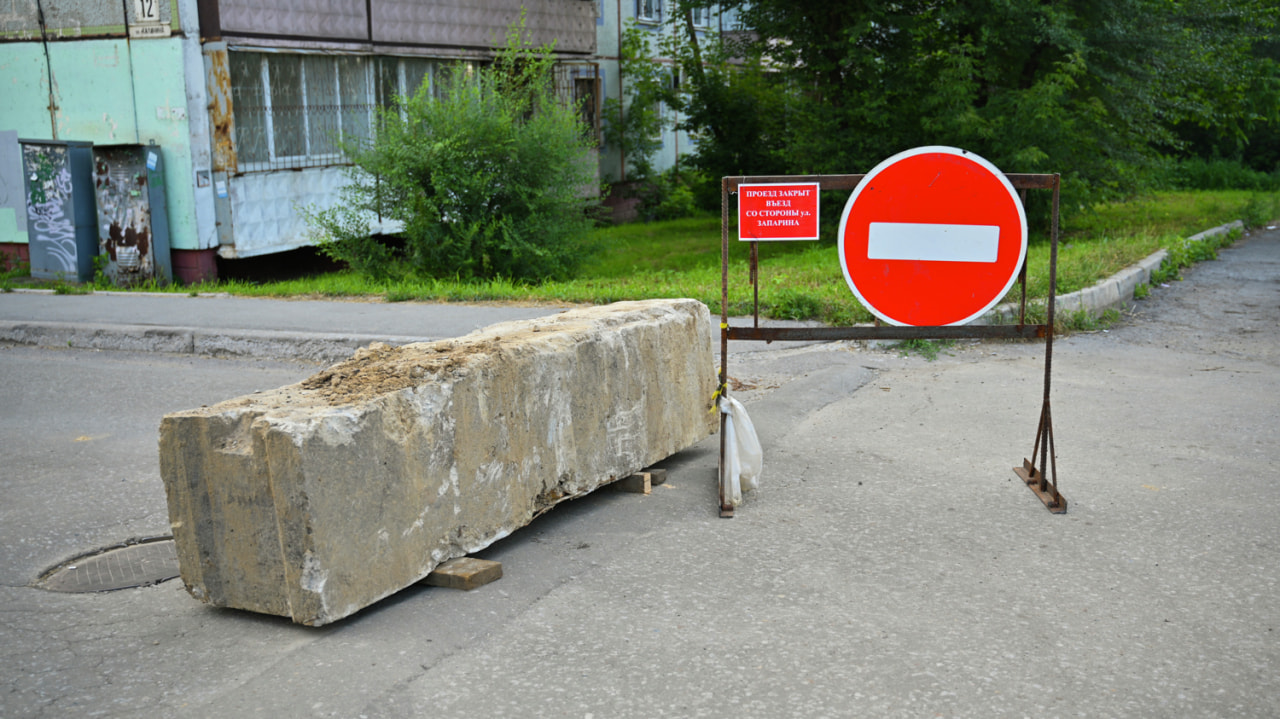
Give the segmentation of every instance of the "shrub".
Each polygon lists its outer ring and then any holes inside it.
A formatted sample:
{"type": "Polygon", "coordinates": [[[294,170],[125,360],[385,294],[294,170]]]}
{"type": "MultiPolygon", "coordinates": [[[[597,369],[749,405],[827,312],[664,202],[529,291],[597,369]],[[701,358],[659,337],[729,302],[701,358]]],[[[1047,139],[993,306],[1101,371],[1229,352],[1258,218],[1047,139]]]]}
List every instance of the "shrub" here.
{"type": "Polygon", "coordinates": [[[575,108],[560,102],[554,93],[551,48],[532,49],[521,40],[522,22],[508,31],[507,46],[491,66],[450,73],[434,90],[425,82],[412,98],[399,98],[394,108],[381,112],[377,135],[370,143],[343,145],[355,165],[340,206],[307,214],[324,253],[372,276],[390,276],[403,270],[429,277],[484,278],[502,277],[533,281],[570,277],[585,255],[586,236],[591,227],[588,192],[595,181],[590,145],[575,108]],[[371,215],[402,222],[403,250],[392,250],[369,236],[371,215]]]}
{"type": "Polygon", "coordinates": [[[1243,212],[1242,219],[1247,227],[1254,228],[1261,227],[1280,217],[1280,192],[1275,193],[1255,193],[1251,194],[1243,212]]]}
{"type": "Polygon", "coordinates": [[[699,213],[693,193],[686,178],[676,170],[672,169],[664,173],[653,176],[637,183],[635,195],[640,199],[640,214],[645,221],[663,221],[691,217],[699,213]]]}
{"type": "Polygon", "coordinates": [[[1175,173],[1173,185],[1184,189],[1203,190],[1235,189],[1244,190],[1280,190],[1280,172],[1269,174],[1251,168],[1238,160],[1189,158],[1179,162],[1175,173]]]}

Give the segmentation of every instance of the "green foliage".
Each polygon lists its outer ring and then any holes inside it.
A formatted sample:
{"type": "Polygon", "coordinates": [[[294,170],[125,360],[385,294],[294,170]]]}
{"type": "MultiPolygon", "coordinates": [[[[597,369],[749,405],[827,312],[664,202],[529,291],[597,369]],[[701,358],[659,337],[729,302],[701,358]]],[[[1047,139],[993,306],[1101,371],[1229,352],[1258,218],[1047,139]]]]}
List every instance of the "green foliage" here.
{"type": "Polygon", "coordinates": [[[940,340],[922,339],[909,339],[898,342],[898,348],[901,356],[905,357],[911,354],[915,354],[930,362],[936,361],[943,349],[953,347],[956,341],[947,339],[940,340]]]}
{"type": "Polygon", "coordinates": [[[654,167],[654,156],[662,146],[662,133],[669,123],[663,114],[666,108],[680,109],[680,93],[674,89],[673,73],[679,73],[679,68],[657,61],[654,52],[665,51],[668,42],[664,38],[656,48],[651,41],[651,33],[639,27],[634,20],[629,20],[624,27],[621,40],[620,73],[622,78],[624,98],[608,98],[603,102],[604,136],[606,144],[619,148],[628,168],[626,175],[629,195],[640,199],[639,214],[644,221],[667,220],[693,216],[697,212],[689,174],[675,167],[659,174],[654,167]]]}
{"type": "Polygon", "coordinates": [[[645,221],[663,221],[695,216],[699,212],[686,174],[673,169],[654,176],[647,180],[636,183],[634,193],[640,200],[639,213],[645,221]]]}
{"type": "MultiPolygon", "coordinates": [[[[737,144],[768,151],[741,170],[755,175],[773,171],[769,160],[782,159],[789,174],[863,172],[894,152],[921,145],[953,145],[975,151],[1009,172],[1062,172],[1065,210],[1069,213],[1141,188],[1145,175],[1167,150],[1185,145],[1175,127],[1215,127],[1229,133],[1248,133],[1252,118],[1277,115],[1277,75],[1254,50],[1275,33],[1276,5],[1239,0],[1143,0],[1036,2],[1029,0],[981,0],[967,3],[907,2],[832,3],[827,0],[727,0],[719,5],[736,10],[749,38],[732,52],[746,58],[746,73],[759,75],[771,127],[759,131],[760,141],[737,144]]],[[[689,106],[725,107],[715,80],[695,85],[689,106]]],[[[690,121],[709,132],[717,126],[715,117],[690,121]]],[[[709,5],[702,0],[683,0],[684,4],[709,5]]]]}
{"type": "Polygon", "coordinates": [[[1262,227],[1280,218],[1280,191],[1271,193],[1255,193],[1251,195],[1243,211],[1241,218],[1246,226],[1252,228],[1262,227]]]}
{"type": "Polygon", "coordinates": [[[11,293],[14,288],[14,279],[29,276],[30,272],[29,264],[9,255],[0,255],[0,292],[11,293]]]}
{"type": "Polygon", "coordinates": [[[465,279],[503,277],[532,281],[570,277],[587,253],[586,238],[591,225],[586,194],[594,179],[588,142],[575,109],[560,102],[554,95],[551,48],[531,48],[523,39],[523,21],[509,30],[506,46],[492,65],[475,71],[461,66],[433,89],[426,83],[410,98],[399,98],[393,108],[380,113],[376,138],[369,144],[343,146],[355,165],[339,206],[323,211],[310,211],[308,216],[323,252],[381,280],[407,274],[465,279]],[[370,236],[370,219],[376,216],[402,223],[403,250],[393,250],[370,236]]]}
{"type": "Polygon", "coordinates": [[[1112,308],[1097,314],[1081,309],[1062,313],[1061,317],[1055,316],[1055,331],[1060,333],[1105,331],[1114,326],[1122,318],[1119,310],[1112,308]]]}
{"type": "Polygon", "coordinates": [[[106,273],[106,267],[109,260],[109,256],[105,254],[100,254],[92,257],[92,264],[94,271],[92,286],[97,289],[104,290],[108,290],[113,288],[114,284],[106,273]]]}
{"type": "Polygon", "coordinates": [[[683,114],[677,128],[689,132],[697,144],[688,162],[708,180],[697,193],[701,205],[708,209],[719,209],[719,178],[726,176],[781,174],[789,169],[788,148],[785,144],[790,94],[777,80],[776,74],[759,62],[740,62],[733,59],[735,47],[723,42],[720,35],[707,33],[700,37],[694,26],[691,12],[694,7],[710,5],[696,0],[676,0],[671,18],[672,29],[660,44],[662,55],[672,59],[686,82],[667,94],[666,103],[683,114]]]}
{"type": "Polygon", "coordinates": [[[1280,191],[1280,165],[1270,174],[1256,170],[1244,164],[1241,160],[1207,159],[1193,157],[1179,161],[1169,172],[1167,183],[1170,187],[1194,190],[1222,190],[1227,189],[1269,191],[1280,191]]]}
{"type": "Polygon", "coordinates": [[[774,294],[767,308],[769,315],[778,319],[799,320],[811,319],[822,315],[822,303],[820,299],[802,289],[783,287],[774,294]]]}
{"type": "MultiPolygon", "coordinates": [[[[317,210],[311,207],[299,207],[297,210],[311,230],[321,252],[331,259],[345,263],[350,269],[376,280],[383,280],[404,269],[397,261],[396,254],[384,241],[372,234],[368,213],[360,211],[360,207],[341,204],[325,210],[317,210]]],[[[345,197],[362,200],[368,182],[363,170],[358,166],[349,171],[349,183],[344,191],[345,197]]],[[[375,178],[375,190],[378,182],[375,178]]]]}
{"type": "Polygon", "coordinates": [[[92,285],[84,285],[68,281],[62,273],[58,273],[50,287],[56,295],[82,295],[91,294],[93,290],[92,285]]]}
{"type": "Polygon", "coordinates": [[[1156,285],[1180,279],[1181,270],[1200,262],[1216,259],[1218,249],[1232,244],[1241,237],[1242,231],[1234,228],[1229,231],[1216,234],[1197,240],[1184,239],[1170,244],[1167,248],[1168,256],[1162,265],[1151,273],[1151,282],[1156,285]]]}

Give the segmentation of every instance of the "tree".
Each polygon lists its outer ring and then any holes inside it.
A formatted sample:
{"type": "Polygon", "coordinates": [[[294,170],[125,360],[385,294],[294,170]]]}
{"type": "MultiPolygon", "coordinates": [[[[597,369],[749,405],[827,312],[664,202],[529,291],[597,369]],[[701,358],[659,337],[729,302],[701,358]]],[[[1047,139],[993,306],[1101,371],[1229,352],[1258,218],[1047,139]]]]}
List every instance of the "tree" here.
{"type": "Polygon", "coordinates": [[[691,13],[700,3],[689,0],[675,0],[672,16],[673,31],[662,43],[662,53],[674,59],[685,81],[666,101],[681,112],[683,118],[677,127],[694,135],[698,142],[689,164],[712,178],[735,175],[780,173],[788,169],[783,142],[788,104],[785,91],[781,93],[760,63],[734,63],[731,56],[732,47],[716,36],[700,40],[691,13]]]}
{"type": "Polygon", "coordinates": [[[436,93],[425,81],[412,98],[399,98],[394,107],[381,113],[376,137],[366,143],[343,146],[354,164],[350,183],[344,189],[341,205],[310,216],[326,253],[372,275],[389,275],[404,267],[418,275],[469,278],[503,277],[536,281],[570,276],[584,256],[586,234],[593,224],[587,212],[594,175],[590,144],[576,108],[561,102],[554,93],[551,48],[532,48],[523,39],[523,21],[508,31],[507,44],[491,66],[475,69],[462,65],[442,79],[436,93]],[[375,215],[403,222],[404,249],[397,252],[370,237],[369,218],[375,215]]]}
{"type": "MultiPolygon", "coordinates": [[[[1130,190],[1138,185],[1144,168],[1181,140],[1171,129],[1180,122],[1229,127],[1250,113],[1249,90],[1267,75],[1250,50],[1274,29],[1276,7],[1243,0],[1067,0],[1051,3],[1028,0],[976,0],[972,2],[925,0],[827,2],[822,0],[727,0],[719,5],[735,9],[749,34],[736,52],[773,80],[772,90],[786,100],[785,157],[790,173],[863,172],[892,153],[921,144],[951,144],[978,152],[1009,172],[1061,172],[1071,180],[1067,186],[1081,201],[1130,190]]],[[[705,0],[684,0],[686,4],[713,5],[705,0]]],[[[712,98],[716,89],[707,82],[705,93],[712,98]]]]}

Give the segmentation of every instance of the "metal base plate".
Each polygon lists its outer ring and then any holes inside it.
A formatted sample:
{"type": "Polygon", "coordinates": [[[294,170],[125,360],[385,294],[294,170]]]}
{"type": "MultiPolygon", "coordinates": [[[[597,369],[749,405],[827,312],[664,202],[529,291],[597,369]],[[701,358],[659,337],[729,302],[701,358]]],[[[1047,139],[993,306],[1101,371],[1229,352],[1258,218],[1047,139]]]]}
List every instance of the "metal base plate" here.
{"type": "Polygon", "coordinates": [[[1067,512],[1067,500],[1051,486],[1046,490],[1042,489],[1039,475],[1029,460],[1024,459],[1023,467],[1014,467],[1013,470],[1040,499],[1051,513],[1060,514],[1067,512]]]}

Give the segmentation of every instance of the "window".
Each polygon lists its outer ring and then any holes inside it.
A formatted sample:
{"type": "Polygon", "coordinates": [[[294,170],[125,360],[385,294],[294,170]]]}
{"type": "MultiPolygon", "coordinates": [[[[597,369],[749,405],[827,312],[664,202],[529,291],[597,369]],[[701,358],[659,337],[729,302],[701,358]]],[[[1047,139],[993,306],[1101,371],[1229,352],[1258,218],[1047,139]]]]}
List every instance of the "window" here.
{"type": "Polygon", "coordinates": [[[708,8],[693,8],[691,11],[693,24],[698,27],[709,27],[711,23],[711,10],[708,8]]]}
{"type": "Polygon", "coordinates": [[[598,143],[600,139],[600,88],[601,82],[598,63],[588,62],[566,62],[557,64],[554,69],[555,92],[560,101],[578,107],[584,133],[598,143]]]}
{"type": "Polygon", "coordinates": [[[661,0],[637,0],[636,9],[636,17],[639,21],[648,22],[661,22],[661,0]]]}
{"type": "Polygon", "coordinates": [[[429,59],[343,55],[312,55],[280,53],[233,52],[229,54],[237,158],[240,171],[257,171],[321,166],[346,162],[339,145],[342,139],[369,138],[376,118],[376,107],[392,107],[396,96],[411,95],[426,82],[433,90],[437,63],[429,59]]]}

